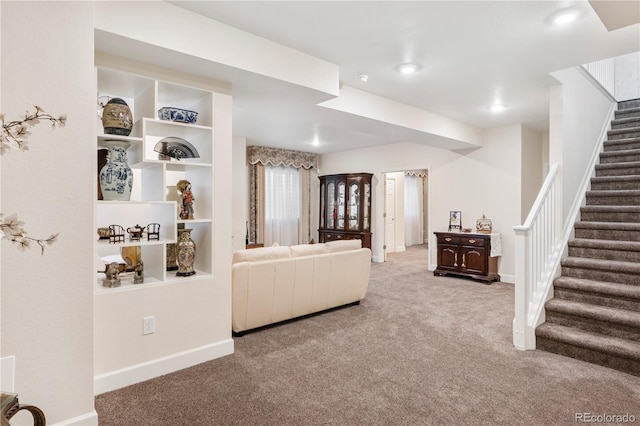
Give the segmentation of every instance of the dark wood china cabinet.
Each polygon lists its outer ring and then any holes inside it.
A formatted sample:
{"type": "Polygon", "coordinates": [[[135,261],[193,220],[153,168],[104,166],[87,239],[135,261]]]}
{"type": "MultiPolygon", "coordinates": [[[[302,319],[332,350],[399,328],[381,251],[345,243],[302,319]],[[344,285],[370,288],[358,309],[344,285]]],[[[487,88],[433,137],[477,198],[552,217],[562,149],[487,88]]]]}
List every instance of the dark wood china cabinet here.
{"type": "Polygon", "coordinates": [[[352,173],[320,176],[320,202],[319,239],[321,243],[330,241],[358,239],[362,240],[362,246],[371,249],[371,186],[372,174],[366,173],[352,173]]]}

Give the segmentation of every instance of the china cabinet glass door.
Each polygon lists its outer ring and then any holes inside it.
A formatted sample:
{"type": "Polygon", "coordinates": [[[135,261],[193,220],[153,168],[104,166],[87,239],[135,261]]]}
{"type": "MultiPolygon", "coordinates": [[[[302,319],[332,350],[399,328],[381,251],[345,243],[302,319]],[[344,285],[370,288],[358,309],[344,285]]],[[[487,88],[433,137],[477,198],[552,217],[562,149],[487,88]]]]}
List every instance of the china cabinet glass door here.
{"type": "Polygon", "coordinates": [[[369,231],[370,227],[370,221],[369,217],[371,208],[371,191],[369,183],[365,183],[364,188],[364,200],[365,206],[364,204],[363,231],[369,231]]]}
{"type": "Polygon", "coordinates": [[[327,185],[327,201],[328,205],[327,212],[327,228],[334,229],[336,220],[337,213],[335,199],[336,201],[335,190],[335,183],[330,181],[327,185]]]}
{"type": "Polygon", "coordinates": [[[349,230],[358,230],[359,226],[360,212],[360,198],[359,185],[357,181],[352,181],[349,185],[349,195],[348,218],[349,219],[348,226],[349,230]]]}
{"type": "Polygon", "coordinates": [[[337,229],[345,229],[345,192],[346,186],[345,182],[339,182],[337,186],[338,186],[338,206],[337,229]]]}

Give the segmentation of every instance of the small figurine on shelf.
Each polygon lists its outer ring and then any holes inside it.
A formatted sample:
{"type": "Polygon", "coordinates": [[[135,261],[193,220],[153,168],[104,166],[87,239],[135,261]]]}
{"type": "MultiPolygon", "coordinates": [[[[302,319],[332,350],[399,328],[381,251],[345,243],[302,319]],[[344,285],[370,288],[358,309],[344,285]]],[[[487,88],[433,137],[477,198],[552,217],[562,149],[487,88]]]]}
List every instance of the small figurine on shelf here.
{"type": "Polygon", "coordinates": [[[135,266],[134,273],[134,284],[140,284],[144,283],[144,270],[143,261],[139,260],[138,261],[135,266]]]}
{"type": "Polygon", "coordinates": [[[182,199],[182,204],[179,215],[180,219],[194,219],[194,215],[193,204],[194,199],[193,195],[191,191],[191,183],[187,180],[181,180],[177,182],[177,189],[182,199]]]}
{"type": "Polygon", "coordinates": [[[114,287],[119,287],[121,283],[119,276],[119,266],[118,262],[111,262],[107,267],[105,273],[105,278],[103,281],[103,286],[111,288],[114,287]]]}

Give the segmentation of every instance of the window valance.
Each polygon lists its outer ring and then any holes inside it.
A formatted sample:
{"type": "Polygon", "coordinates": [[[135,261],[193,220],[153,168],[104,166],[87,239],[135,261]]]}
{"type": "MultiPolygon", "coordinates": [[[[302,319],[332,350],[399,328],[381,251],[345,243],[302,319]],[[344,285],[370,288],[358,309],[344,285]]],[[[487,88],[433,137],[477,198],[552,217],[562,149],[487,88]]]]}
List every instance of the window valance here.
{"type": "Polygon", "coordinates": [[[318,168],[318,155],[314,153],[259,146],[251,146],[247,148],[247,161],[253,165],[260,163],[264,165],[270,164],[274,166],[283,166],[308,169],[318,168]]]}
{"type": "Polygon", "coordinates": [[[414,176],[424,178],[428,176],[428,170],[423,169],[421,170],[411,170],[405,171],[405,174],[408,176],[414,176]]]}

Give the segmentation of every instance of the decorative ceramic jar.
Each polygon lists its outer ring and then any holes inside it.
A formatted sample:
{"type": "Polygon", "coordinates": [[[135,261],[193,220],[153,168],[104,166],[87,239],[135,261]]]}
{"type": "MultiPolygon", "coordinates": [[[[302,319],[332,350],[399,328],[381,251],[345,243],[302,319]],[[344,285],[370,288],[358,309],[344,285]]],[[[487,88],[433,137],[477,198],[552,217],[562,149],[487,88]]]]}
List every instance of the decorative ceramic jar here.
{"type": "Polygon", "coordinates": [[[476,220],[476,232],[481,233],[491,234],[492,232],[492,223],[491,219],[486,218],[484,214],[483,214],[482,218],[476,220]]]}
{"type": "Polygon", "coordinates": [[[102,122],[105,134],[110,134],[123,136],[127,136],[131,133],[133,122],[132,112],[126,102],[120,98],[112,98],[105,105],[102,114],[102,122]]]}
{"type": "Polygon", "coordinates": [[[192,229],[178,229],[179,235],[177,245],[177,256],[178,270],[176,274],[178,276],[190,276],[196,273],[193,267],[196,250],[196,244],[191,238],[191,233],[192,229]]]}
{"type": "Polygon", "coordinates": [[[103,198],[105,200],[129,201],[131,193],[133,181],[132,171],[127,162],[127,153],[126,151],[129,146],[128,142],[113,140],[108,140],[104,142],[108,149],[108,156],[107,163],[100,171],[100,185],[103,198]]]}

